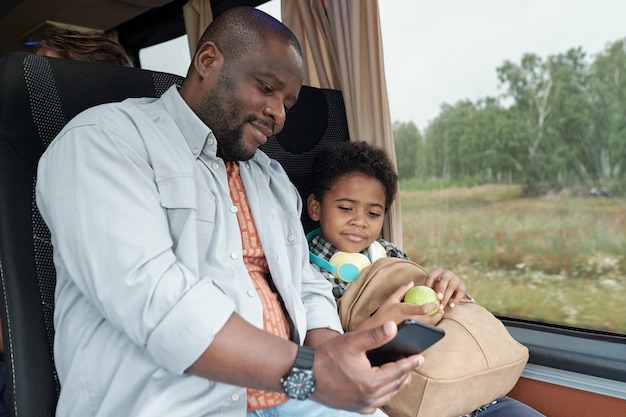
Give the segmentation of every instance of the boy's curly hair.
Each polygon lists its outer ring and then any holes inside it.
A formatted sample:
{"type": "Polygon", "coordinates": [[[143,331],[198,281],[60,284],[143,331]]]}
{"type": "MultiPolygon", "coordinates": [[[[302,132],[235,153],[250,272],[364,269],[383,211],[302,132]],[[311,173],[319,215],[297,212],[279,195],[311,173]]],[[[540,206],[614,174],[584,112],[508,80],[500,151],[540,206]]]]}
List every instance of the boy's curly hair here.
{"type": "Polygon", "coordinates": [[[325,195],[338,180],[351,174],[360,173],[379,180],[383,186],[386,198],[385,209],[389,208],[393,202],[398,188],[398,177],[391,160],[385,151],[362,141],[346,141],[342,142],[333,142],[323,146],[314,158],[311,172],[312,184],[312,193],[318,201],[322,201],[325,195]]]}

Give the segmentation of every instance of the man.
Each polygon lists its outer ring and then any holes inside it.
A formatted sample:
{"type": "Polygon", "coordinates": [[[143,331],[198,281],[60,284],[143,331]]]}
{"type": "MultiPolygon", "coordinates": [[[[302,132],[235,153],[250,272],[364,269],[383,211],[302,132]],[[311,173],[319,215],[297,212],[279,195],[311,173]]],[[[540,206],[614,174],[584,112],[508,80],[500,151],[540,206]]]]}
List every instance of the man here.
{"type": "Polygon", "coordinates": [[[291,416],[353,415],[325,407],[372,413],[410,382],[410,370],[423,363],[420,354],[372,369],[364,352],[392,340],[398,328],[391,322],[370,331],[340,335],[341,329],[329,283],[310,268],[307,243],[299,221],[302,202],[282,168],[256,148],[283,128],[287,110],[296,102],[303,78],[301,49],[292,33],[284,25],[262,12],[246,7],[232,9],[218,16],[203,35],[182,88],[170,88],[161,99],[134,99],[88,110],[69,123],[49,147],[38,165],[37,204],[51,231],[57,277],[55,320],[55,359],[62,387],[57,412],[58,416],[237,416],[265,414],[291,416]]]}

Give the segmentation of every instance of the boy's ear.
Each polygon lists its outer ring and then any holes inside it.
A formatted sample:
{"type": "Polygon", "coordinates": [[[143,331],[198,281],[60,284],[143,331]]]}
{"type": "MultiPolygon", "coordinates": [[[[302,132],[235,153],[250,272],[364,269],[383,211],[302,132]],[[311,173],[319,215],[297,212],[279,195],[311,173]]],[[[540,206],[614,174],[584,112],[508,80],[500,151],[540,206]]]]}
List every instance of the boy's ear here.
{"type": "Polygon", "coordinates": [[[307,203],[307,210],[310,218],[314,221],[319,221],[319,212],[320,204],[315,197],[313,193],[308,196],[307,203]]]}

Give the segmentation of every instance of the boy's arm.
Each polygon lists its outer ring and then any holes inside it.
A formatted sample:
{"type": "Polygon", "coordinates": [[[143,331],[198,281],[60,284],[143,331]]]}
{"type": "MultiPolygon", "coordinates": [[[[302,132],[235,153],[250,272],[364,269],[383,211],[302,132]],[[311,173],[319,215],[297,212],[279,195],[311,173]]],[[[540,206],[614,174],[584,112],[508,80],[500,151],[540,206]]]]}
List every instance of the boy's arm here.
{"type": "Polygon", "coordinates": [[[400,287],[390,295],[388,299],[380,306],[372,316],[365,320],[355,329],[356,331],[378,327],[387,321],[393,321],[397,324],[407,319],[411,319],[432,325],[436,325],[443,317],[443,311],[439,310],[436,314],[430,316],[426,314],[438,307],[434,302],[422,305],[418,305],[402,302],[402,298],[407,291],[415,285],[413,283],[409,283],[400,287]]]}

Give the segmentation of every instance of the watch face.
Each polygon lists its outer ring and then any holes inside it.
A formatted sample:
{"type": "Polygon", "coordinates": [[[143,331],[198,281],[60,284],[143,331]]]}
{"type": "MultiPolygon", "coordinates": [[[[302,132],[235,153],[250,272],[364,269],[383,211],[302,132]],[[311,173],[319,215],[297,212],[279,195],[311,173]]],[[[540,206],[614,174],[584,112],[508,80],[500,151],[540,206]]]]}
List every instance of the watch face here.
{"type": "Polygon", "coordinates": [[[294,370],[285,378],[281,381],[286,394],[291,398],[299,400],[307,399],[315,390],[315,384],[312,373],[311,371],[299,370],[294,370]]]}

